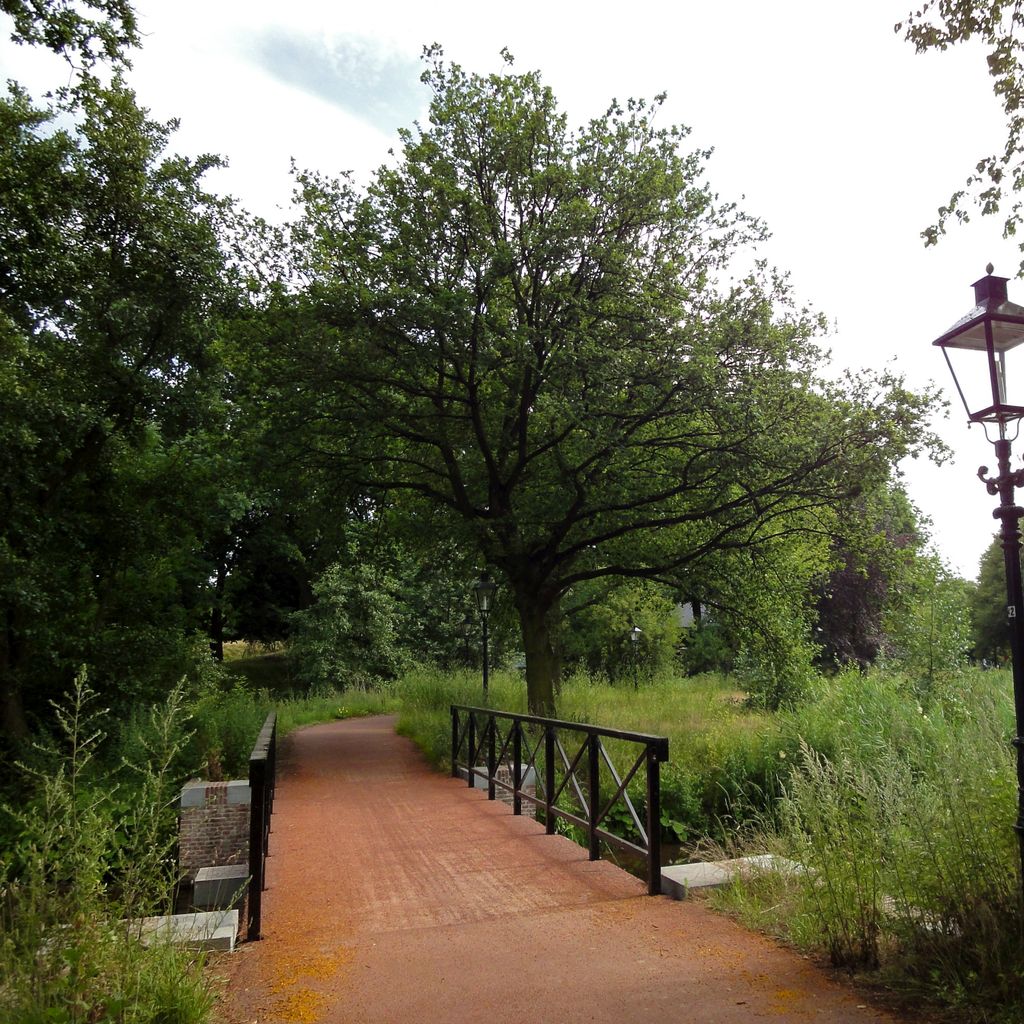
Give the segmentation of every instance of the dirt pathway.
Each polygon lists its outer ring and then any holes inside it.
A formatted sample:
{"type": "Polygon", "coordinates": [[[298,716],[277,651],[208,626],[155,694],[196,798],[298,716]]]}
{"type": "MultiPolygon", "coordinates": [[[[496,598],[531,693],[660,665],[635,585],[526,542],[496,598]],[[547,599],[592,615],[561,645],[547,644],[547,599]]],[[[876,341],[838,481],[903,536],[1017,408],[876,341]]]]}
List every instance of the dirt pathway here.
{"type": "Polygon", "coordinates": [[[229,1024],[493,1024],[531,1022],[622,1024],[726,1024],[756,1020],[874,1024],[894,1019],[868,1006],[805,961],[698,905],[647,896],[642,883],[609,863],[587,861],[585,851],[476,791],[428,769],[413,744],[393,733],[393,717],[337,722],[292,733],[282,752],[263,913],[263,941],[246,944],[224,962],[229,982],[220,1015],[229,1024]]]}

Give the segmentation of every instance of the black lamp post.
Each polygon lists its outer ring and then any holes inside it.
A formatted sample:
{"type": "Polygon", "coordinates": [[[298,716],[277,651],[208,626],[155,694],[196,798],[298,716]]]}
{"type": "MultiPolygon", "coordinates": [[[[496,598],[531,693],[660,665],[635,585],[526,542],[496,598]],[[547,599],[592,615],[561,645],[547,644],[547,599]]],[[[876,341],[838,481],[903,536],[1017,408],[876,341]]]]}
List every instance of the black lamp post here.
{"type": "Polygon", "coordinates": [[[1024,339],[1024,307],[1007,300],[1007,278],[992,276],[993,267],[989,263],[986,276],[974,283],[975,307],[932,344],[942,348],[970,423],[981,422],[995,449],[999,475],[988,477],[988,466],[982,466],[977,473],[991,495],[998,495],[1001,501],[992,516],[1000,520],[1007,589],[1007,611],[1011,648],[1013,685],[1017,736],[1011,741],[1016,750],[1018,789],[1018,814],[1015,826],[1020,846],[1022,883],[1024,879],[1024,689],[1024,603],[1020,559],[1020,523],[1024,509],[1014,503],[1014,490],[1024,485],[1024,469],[1010,470],[1011,439],[1015,441],[1024,412],[1024,404],[1014,403],[1008,397],[1008,386],[1022,387],[1021,373],[1013,381],[1007,371],[1008,362],[1017,363],[1024,339]],[[989,424],[996,426],[998,437],[989,437],[989,424]],[[1013,426],[1013,438],[1007,438],[1007,428],[1013,426]]]}
{"type": "Polygon", "coordinates": [[[486,704],[488,694],[489,672],[488,631],[488,619],[497,587],[486,573],[474,584],[474,592],[477,606],[482,622],[483,664],[483,696],[486,704]]]}
{"type": "Polygon", "coordinates": [[[466,662],[468,667],[471,664],[470,650],[469,643],[473,627],[473,621],[471,615],[467,614],[458,627],[459,633],[463,638],[466,662]]]}
{"type": "Polygon", "coordinates": [[[639,627],[634,624],[630,629],[628,634],[632,649],[634,674],[634,689],[638,691],[638,644],[643,631],[639,627]]]}

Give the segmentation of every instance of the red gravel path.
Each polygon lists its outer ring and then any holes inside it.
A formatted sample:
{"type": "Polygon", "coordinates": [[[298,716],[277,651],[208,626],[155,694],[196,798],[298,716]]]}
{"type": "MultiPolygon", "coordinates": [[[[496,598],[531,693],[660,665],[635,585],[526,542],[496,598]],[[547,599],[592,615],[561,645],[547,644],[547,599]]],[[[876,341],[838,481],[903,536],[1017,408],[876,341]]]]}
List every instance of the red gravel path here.
{"type": "Polygon", "coordinates": [[[263,941],[244,945],[223,963],[228,980],[220,1015],[228,1024],[517,1024],[537,1022],[620,1024],[727,1024],[760,1020],[877,1024],[894,1018],[868,1006],[806,961],[696,904],[646,896],[641,882],[607,862],[588,862],[585,851],[562,837],[544,835],[543,827],[457,781],[430,771],[411,742],[395,735],[393,717],[336,722],[293,733],[283,746],[263,907],[263,941]]]}

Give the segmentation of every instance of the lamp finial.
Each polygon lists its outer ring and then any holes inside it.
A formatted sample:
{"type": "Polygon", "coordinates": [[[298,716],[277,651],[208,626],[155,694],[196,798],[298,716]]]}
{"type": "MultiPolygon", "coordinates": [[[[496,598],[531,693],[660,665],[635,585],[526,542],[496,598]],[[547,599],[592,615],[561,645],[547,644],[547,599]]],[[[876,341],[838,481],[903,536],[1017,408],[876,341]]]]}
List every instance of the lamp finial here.
{"type": "Polygon", "coordinates": [[[988,275],[992,275],[994,271],[994,266],[990,261],[986,266],[986,272],[988,275]]]}

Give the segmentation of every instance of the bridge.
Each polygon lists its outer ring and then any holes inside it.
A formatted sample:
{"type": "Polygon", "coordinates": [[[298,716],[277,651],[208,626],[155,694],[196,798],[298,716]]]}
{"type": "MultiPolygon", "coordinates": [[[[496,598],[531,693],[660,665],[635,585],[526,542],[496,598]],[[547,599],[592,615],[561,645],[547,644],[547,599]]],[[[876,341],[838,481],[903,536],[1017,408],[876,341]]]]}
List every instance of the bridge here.
{"type": "Polygon", "coordinates": [[[699,901],[679,902],[648,894],[645,883],[568,840],[464,783],[431,770],[413,743],[395,734],[393,716],[341,721],[297,731],[282,746],[262,914],[262,941],[246,943],[219,963],[226,979],[221,1017],[228,1024],[469,1024],[686,1022],[720,1024],[758,1020],[878,1024],[896,1019],[832,980],[811,962],[705,908],[699,901]]]}

